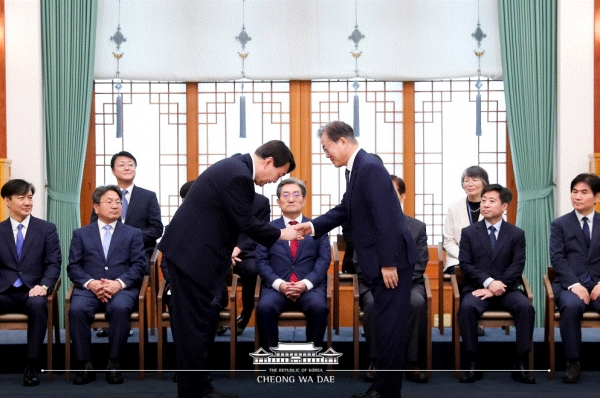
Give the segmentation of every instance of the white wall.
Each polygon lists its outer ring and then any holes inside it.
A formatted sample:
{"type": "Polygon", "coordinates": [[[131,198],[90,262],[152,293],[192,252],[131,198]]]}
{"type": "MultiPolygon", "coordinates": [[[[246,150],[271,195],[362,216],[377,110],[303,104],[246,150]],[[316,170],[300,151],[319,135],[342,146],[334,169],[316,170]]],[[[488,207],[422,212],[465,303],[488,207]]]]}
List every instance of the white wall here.
{"type": "Polygon", "coordinates": [[[570,199],[570,182],[577,174],[589,171],[588,155],[593,154],[593,127],[594,123],[593,76],[594,70],[593,57],[594,35],[594,0],[558,0],[558,32],[557,44],[558,48],[557,87],[557,141],[555,207],[557,217],[572,210],[570,199]]]}
{"type": "Polygon", "coordinates": [[[24,179],[33,183],[36,188],[33,213],[37,217],[46,218],[45,164],[43,94],[42,75],[41,30],[41,12],[39,0],[6,0],[5,5],[7,97],[7,157],[12,160],[12,177],[24,179]]]}

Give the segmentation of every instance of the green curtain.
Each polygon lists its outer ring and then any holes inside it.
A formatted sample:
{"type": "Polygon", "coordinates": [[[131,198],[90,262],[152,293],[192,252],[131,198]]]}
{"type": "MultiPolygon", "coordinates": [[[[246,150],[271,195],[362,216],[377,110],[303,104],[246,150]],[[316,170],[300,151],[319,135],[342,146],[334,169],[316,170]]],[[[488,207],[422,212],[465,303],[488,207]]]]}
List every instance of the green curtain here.
{"type": "Polygon", "coordinates": [[[525,273],[532,287],[536,312],[536,326],[542,326],[545,305],[542,279],[550,262],[549,255],[550,222],[554,219],[553,174],[556,119],[556,53],[557,7],[556,0],[498,0],[501,49],[509,134],[518,193],[517,225],[526,232],[526,259],[525,273]]]}
{"type": "MultiPolygon", "coordinates": [[[[97,13],[97,0],[41,0],[43,73],[45,117],[47,187],[47,220],[56,224],[60,239],[63,259],[61,275],[63,283],[60,293],[60,302],[64,302],[64,297],[69,285],[66,269],[72,231],[80,226],[79,199],[90,118],[94,63],[97,13]]],[[[61,313],[60,321],[64,321],[63,307],[60,305],[61,313]]]]}

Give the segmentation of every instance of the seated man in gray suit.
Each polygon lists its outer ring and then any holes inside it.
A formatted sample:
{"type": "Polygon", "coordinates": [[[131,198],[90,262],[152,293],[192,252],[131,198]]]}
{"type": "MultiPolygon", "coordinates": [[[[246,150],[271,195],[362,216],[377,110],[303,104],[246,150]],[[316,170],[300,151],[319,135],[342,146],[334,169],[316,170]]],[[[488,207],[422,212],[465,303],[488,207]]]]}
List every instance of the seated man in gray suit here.
{"type": "Polygon", "coordinates": [[[72,296],[69,314],[70,332],[77,360],[81,370],[74,379],[74,384],[78,385],[87,384],[96,379],[91,362],[91,331],[90,326],[96,312],[105,311],[108,322],[109,358],[106,379],[111,384],[119,384],[124,381],[119,369],[121,356],[129,335],[130,325],[130,317],[138,300],[140,285],[144,275],[145,258],[141,230],[125,225],[121,221],[121,190],[115,185],[97,187],[92,196],[94,210],[98,216],[98,221],[73,231],[69,257],[68,274],[75,286],[72,296]]]}
{"type": "Polygon", "coordinates": [[[21,179],[13,179],[4,184],[1,190],[1,194],[8,209],[9,217],[0,224],[0,313],[15,312],[28,314],[27,345],[27,361],[22,384],[29,387],[39,385],[40,381],[37,372],[41,350],[46,332],[48,312],[47,301],[48,290],[53,288],[60,274],[61,262],[61,252],[58,234],[55,225],[31,215],[35,190],[32,184],[21,179]]]}
{"type": "MultiPolygon", "coordinates": [[[[279,240],[270,249],[258,244],[256,252],[256,261],[262,284],[261,293],[256,312],[261,347],[267,350],[278,345],[278,316],[285,310],[300,310],[307,316],[306,336],[308,341],[313,342],[316,347],[322,347],[324,333],[326,328],[329,310],[326,303],[326,278],[331,259],[328,235],[316,239],[307,235],[303,240],[290,242],[279,240]]],[[[277,202],[283,213],[282,217],[270,223],[280,229],[309,220],[301,214],[305,204],[306,186],[301,180],[290,178],[280,182],[277,188],[277,202]]]]}

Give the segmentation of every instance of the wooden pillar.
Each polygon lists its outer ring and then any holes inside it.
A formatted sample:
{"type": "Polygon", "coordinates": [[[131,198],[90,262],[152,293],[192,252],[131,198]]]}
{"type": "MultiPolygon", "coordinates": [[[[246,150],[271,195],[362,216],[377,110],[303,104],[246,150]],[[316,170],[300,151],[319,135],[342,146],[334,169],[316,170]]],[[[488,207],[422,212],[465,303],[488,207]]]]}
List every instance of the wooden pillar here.
{"type": "Polygon", "coordinates": [[[5,0],[0,0],[0,158],[7,158],[7,127],[6,98],[6,65],[5,42],[5,0]]]}
{"type": "Polygon", "coordinates": [[[186,147],[187,169],[187,180],[195,180],[199,174],[199,144],[198,107],[198,83],[191,82],[186,84],[186,147]]]}
{"type": "Polygon", "coordinates": [[[96,187],[96,139],[95,132],[96,128],[95,119],[95,88],[93,85],[92,92],[92,96],[90,118],[88,137],[84,162],[84,166],[80,196],[80,219],[82,227],[88,224],[93,210],[92,195],[96,187]]]}
{"type": "Polygon", "coordinates": [[[307,189],[306,203],[302,213],[311,219],[312,215],[312,131],[311,108],[311,81],[299,81],[290,81],[290,148],[294,156],[296,164],[296,168],[291,174],[292,177],[297,178],[305,182],[307,189]]]}
{"type": "Polygon", "coordinates": [[[403,211],[407,216],[415,217],[415,194],[416,190],[415,175],[415,99],[414,82],[403,82],[403,175],[402,177],[405,183],[407,195],[403,205],[403,211]]]}

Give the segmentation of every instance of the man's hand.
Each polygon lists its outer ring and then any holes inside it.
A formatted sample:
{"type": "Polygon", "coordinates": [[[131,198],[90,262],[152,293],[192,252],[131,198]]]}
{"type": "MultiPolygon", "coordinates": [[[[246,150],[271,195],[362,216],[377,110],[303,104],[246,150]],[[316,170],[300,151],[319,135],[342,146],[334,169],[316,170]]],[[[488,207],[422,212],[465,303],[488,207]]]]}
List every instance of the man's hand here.
{"type": "MultiPolygon", "coordinates": [[[[590,296],[587,290],[584,286],[580,285],[576,285],[571,288],[571,292],[575,294],[587,305],[589,304],[590,300],[590,296]]],[[[597,287],[597,285],[594,289],[594,291],[597,287]]]]}
{"type": "Polygon", "coordinates": [[[241,250],[240,248],[236,246],[233,250],[231,257],[232,259],[232,266],[234,266],[238,263],[242,261],[238,256],[241,252],[241,250]]]}
{"type": "Polygon", "coordinates": [[[29,292],[29,297],[42,296],[46,296],[48,293],[47,289],[40,285],[35,285],[29,292]]]}
{"type": "Polygon", "coordinates": [[[498,280],[493,280],[488,286],[487,290],[488,290],[495,296],[500,296],[506,292],[506,288],[507,286],[502,282],[498,280]]]}
{"type": "Polygon", "coordinates": [[[590,297],[592,301],[598,299],[600,296],[600,284],[597,284],[593,289],[590,295],[590,297]]]}
{"type": "Polygon", "coordinates": [[[472,294],[473,296],[481,298],[481,300],[486,300],[484,299],[490,298],[494,296],[494,293],[491,292],[489,288],[485,288],[481,289],[478,289],[472,292],[472,294]]]}
{"type": "Polygon", "coordinates": [[[108,302],[116,293],[122,289],[122,286],[120,282],[116,280],[110,280],[102,278],[101,280],[102,288],[104,292],[108,302]]]}
{"type": "Polygon", "coordinates": [[[398,276],[396,267],[382,267],[381,270],[382,275],[384,283],[386,287],[386,288],[391,289],[395,288],[398,284],[398,276]]]}
{"type": "Polygon", "coordinates": [[[304,239],[304,235],[301,231],[296,229],[300,224],[299,224],[295,226],[289,226],[284,229],[281,229],[281,234],[279,239],[288,241],[295,240],[302,240],[304,239]]]}
{"type": "Polygon", "coordinates": [[[286,296],[286,298],[287,298],[293,301],[296,301],[299,296],[299,295],[295,290],[292,285],[294,283],[290,282],[282,282],[279,287],[279,292],[286,296]]]}
{"type": "Polygon", "coordinates": [[[105,290],[104,290],[102,282],[98,280],[93,280],[88,283],[87,288],[94,293],[99,300],[104,303],[108,302],[108,298],[106,296],[105,290]]]}
{"type": "Polygon", "coordinates": [[[295,229],[300,232],[303,236],[305,235],[309,235],[313,232],[312,231],[311,223],[307,222],[303,223],[301,223],[294,226],[295,229]]]}

